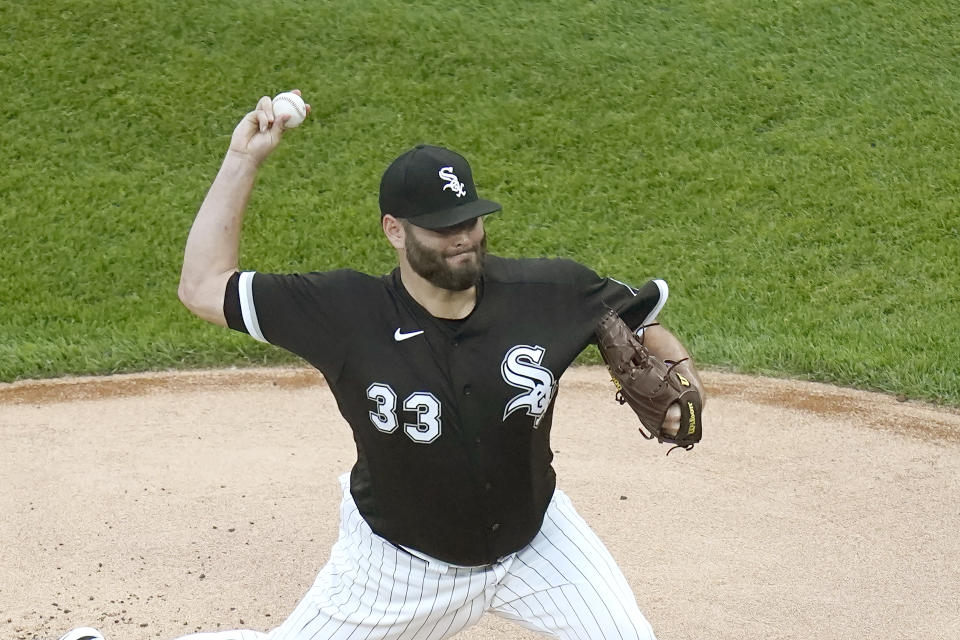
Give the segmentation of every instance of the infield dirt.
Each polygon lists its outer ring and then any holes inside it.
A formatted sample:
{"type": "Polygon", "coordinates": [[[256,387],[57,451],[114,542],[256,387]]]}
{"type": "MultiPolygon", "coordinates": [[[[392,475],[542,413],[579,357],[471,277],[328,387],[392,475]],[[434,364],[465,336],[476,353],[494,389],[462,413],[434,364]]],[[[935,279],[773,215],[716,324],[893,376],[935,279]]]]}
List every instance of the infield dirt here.
{"type": "MultiPolygon", "coordinates": [[[[702,374],[709,390],[704,441],[691,452],[673,451],[640,438],[632,411],[615,403],[603,369],[577,366],[563,376],[552,437],[559,482],[620,563],[659,638],[956,639],[960,631],[960,412],[920,403],[817,384],[757,378],[709,371],[702,374]]],[[[19,382],[0,386],[0,542],[0,639],[53,639],[72,626],[98,626],[110,640],[177,637],[191,632],[246,628],[266,631],[283,621],[324,563],[337,530],[338,474],[349,469],[355,456],[351,437],[320,374],[308,369],[238,369],[19,382]]],[[[490,615],[460,639],[539,638],[490,615]]]]}

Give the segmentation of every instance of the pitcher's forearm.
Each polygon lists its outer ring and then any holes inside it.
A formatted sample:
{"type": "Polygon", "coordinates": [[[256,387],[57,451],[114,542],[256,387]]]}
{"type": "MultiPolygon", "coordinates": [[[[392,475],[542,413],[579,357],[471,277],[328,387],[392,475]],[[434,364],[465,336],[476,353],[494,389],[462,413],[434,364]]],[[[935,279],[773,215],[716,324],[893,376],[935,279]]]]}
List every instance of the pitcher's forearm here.
{"type": "Polygon", "coordinates": [[[197,214],[187,240],[179,289],[179,298],[191,311],[205,319],[218,324],[225,324],[222,314],[222,295],[228,278],[237,269],[241,229],[245,211],[256,177],[258,165],[244,154],[229,151],[197,214]]]}
{"type": "Polygon", "coordinates": [[[227,155],[198,212],[187,241],[184,260],[184,273],[220,273],[237,269],[241,228],[246,207],[254,185],[257,169],[256,164],[243,155],[230,151],[227,155]]]}

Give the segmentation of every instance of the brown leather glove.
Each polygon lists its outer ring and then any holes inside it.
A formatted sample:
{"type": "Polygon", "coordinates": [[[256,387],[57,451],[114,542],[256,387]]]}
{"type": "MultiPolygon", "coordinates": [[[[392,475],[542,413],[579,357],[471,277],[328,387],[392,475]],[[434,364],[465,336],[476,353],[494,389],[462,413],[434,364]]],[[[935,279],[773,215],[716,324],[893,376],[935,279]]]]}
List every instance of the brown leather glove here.
{"type": "Polygon", "coordinates": [[[625,324],[615,311],[611,310],[601,320],[596,329],[597,341],[600,353],[610,372],[617,390],[616,399],[622,404],[628,404],[636,413],[649,434],[640,429],[643,436],[648,439],[657,438],[658,442],[668,442],[689,451],[702,438],[701,410],[702,406],[700,393],[694,385],[675,368],[682,362],[664,361],[653,355],[642,343],[642,339],[625,324]],[[667,411],[676,402],[680,409],[680,428],[676,434],[668,433],[664,428],[667,411]]]}

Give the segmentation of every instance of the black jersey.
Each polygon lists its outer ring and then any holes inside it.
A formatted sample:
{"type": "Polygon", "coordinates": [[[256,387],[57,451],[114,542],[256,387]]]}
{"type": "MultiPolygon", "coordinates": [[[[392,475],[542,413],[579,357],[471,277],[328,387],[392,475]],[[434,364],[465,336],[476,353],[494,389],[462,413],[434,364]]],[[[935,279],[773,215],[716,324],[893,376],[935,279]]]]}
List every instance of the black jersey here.
{"type": "Polygon", "coordinates": [[[243,272],[228,293],[224,311],[230,326],[301,356],[322,372],[355,439],[358,459],[351,472],[351,492],[360,512],[377,535],[455,565],[486,565],[525,546],[538,532],[555,484],[549,433],[559,377],[594,337],[594,327],[608,308],[615,308],[633,328],[653,320],[666,300],[667,288],[662,280],[651,280],[637,290],[566,259],[506,259],[488,255],[473,312],[463,321],[435,319],[405,291],[398,269],[380,278],[349,270],[289,275],[243,272]]]}

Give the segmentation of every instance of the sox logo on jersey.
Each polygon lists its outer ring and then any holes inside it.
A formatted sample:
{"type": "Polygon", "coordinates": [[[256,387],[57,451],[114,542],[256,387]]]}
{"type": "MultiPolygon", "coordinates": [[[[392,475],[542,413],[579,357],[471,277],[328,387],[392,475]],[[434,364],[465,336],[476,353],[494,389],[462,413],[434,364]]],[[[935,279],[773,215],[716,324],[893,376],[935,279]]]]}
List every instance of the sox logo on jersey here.
{"type": "Polygon", "coordinates": [[[524,393],[519,394],[510,400],[505,407],[503,418],[504,420],[515,411],[526,408],[526,414],[535,418],[534,427],[538,426],[539,422],[549,407],[557,385],[552,372],[541,364],[546,350],[539,346],[516,345],[507,352],[501,364],[501,371],[504,381],[510,385],[524,390],[524,393]]]}

